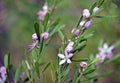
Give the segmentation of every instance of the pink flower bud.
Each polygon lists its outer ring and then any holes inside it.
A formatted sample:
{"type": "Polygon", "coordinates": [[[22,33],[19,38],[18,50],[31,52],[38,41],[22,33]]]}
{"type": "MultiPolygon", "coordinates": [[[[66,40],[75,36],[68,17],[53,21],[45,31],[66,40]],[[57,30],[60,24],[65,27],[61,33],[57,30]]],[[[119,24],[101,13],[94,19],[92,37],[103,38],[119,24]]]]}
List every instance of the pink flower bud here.
{"type": "Polygon", "coordinates": [[[84,27],[87,28],[91,27],[92,23],[92,20],[91,19],[89,20],[85,23],[84,27]]]}
{"type": "Polygon", "coordinates": [[[49,34],[48,32],[47,32],[45,32],[41,34],[42,39],[46,40],[47,38],[48,40],[49,34]]]}
{"type": "Polygon", "coordinates": [[[48,11],[48,6],[46,2],[43,7],[43,9],[44,11],[48,11]]]}
{"type": "Polygon", "coordinates": [[[74,42],[73,41],[69,41],[68,47],[69,46],[73,46],[74,44],[74,42]]]}
{"type": "Polygon", "coordinates": [[[84,9],[83,12],[83,17],[85,18],[89,18],[90,17],[90,13],[88,9],[84,9]]]}
{"type": "Polygon", "coordinates": [[[87,67],[87,63],[85,62],[81,62],[80,65],[82,68],[86,68],[87,67]]]}
{"type": "Polygon", "coordinates": [[[96,6],[93,10],[94,13],[98,11],[100,9],[97,7],[96,6]]]}
{"type": "Polygon", "coordinates": [[[38,40],[37,34],[35,32],[32,36],[33,43],[37,42],[38,40]]]}
{"type": "Polygon", "coordinates": [[[73,47],[68,45],[65,50],[69,53],[73,51],[73,47]]]}
{"type": "Polygon", "coordinates": [[[36,33],[35,32],[32,36],[33,41],[34,40],[37,40],[38,38],[36,33]]]}
{"type": "Polygon", "coordinates": [[[75,31],[75,35],[78,36],[80,35],[80,29],[78,29],[75,31]]]}
{"type": "Polygon", "coordinates": [[[6,73],[6,69],[3,65],[0,69],[0,73],[3,75],[7,74],[6,73]]]}

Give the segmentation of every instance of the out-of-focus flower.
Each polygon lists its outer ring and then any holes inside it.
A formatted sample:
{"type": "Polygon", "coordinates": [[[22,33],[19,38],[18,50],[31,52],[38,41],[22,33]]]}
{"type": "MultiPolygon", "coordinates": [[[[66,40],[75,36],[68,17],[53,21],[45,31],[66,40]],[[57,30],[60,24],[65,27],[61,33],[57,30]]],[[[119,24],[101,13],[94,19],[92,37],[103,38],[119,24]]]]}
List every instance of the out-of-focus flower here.
{"type": "Polygon", "coordinates": [[[80,35],[80,29],[78,29],[75,31],[75,35],[78,36],[80,35]]]}
{"type": "Polygon", "coordinates": [[[25,62],[27,66],[28,69],[31,70],[31,68],[27,60],[25,60],[25,62]]]}
{"type": "Polygon", "coordinates": [[[112,52],[114,48],[114,46],[113,45],[109,47],[108,48],[108,44],[106,42],[105,44],[104,42],[103,47],[100,47],[98,48],[99,52],[96,56],[97,59],[98,57],[99,61],[94,64],[97,66],[102,63],[107,59],[108,59],[112,58],[113,54],[113,52],[112,52]]]}
{"type": "Polygon", "coordinates": [[[6,69],[3,65],[0,69],[0,73],[5,74],[6,74],[6,69]]]}
{"type": "Polygon", "coordinates": [[[90,17],[90,13],[88,9],[84,9],[83,12],[83,17],[85,18],[89,18],[90,17]]]}
{"type": "Polygon", "coordinates": [[[108,58],[108,59],[112,57],[113,56],[113,52],[112,52],[114,48],[114,46],[113,45],[109,47],[108,48],[108,44],[106,42],[105,44],[104,42],[103,47],[100,47],[98,48],[99,52],[103,53],[107,56],[105,57],[108,58]]]}
{"type": "Polygon", "coordinates": [[[68,52],[69,53],[73,51],[73,48],[74,42],[70,41],[69,42],[65,49],[67,53],[68,52]]]}
{"type": "Polygon", "coordinates": [[[36,47],[37,47],[38,43],[38,41],[34,42],[33,41],[32,45],[28,45],[27,48],[28,48],[28,52],[29,52],[36,47]]]}
{"type": "Polygon", "coordinates": [[[25,72],[22,72],[20,76],[20,79],[23,80],[26,74],[25,72]]]}
{"type": "Polygon", "coordinates": [[[96,6],[93,10],[94,13],[98,11],[100,9],[97,7],[96,6]]]}
{"type": "Polygon", "coordinates": [[[49,34],[48,32],[47,32],[45,32],[41,34],[42,39],[46,40],[47,38],[48,40],[49,34]]]}
{"type": "Polygon", "coordinates": [[[48,6],[46,2],[43,7],[43,10],[40,10],[37,15],[38,15],[38,19],[42,22],[44,21],[44,18],[48,11],[48,6]]]}
{"type": "Polygon", "coordinates": [[[100,52],[100,53],[96,55],[96,59],[97,57],[99,59],[99,63],[101,63],[105,60],[106,56],[105,53],[100,52]]]}
{"type": "Polygon", "coordinates": [[[38,39],[38,38],[36,33],[35,32],[32,36],[33,43],[34,43],[39,40],[38,39]]]}
{"type": "Polygon", "coordinates": [[[68,53],[72,52],[73,51],[73,47],[68,45],[65,49],[68,53]]]}
{"type": "Polygon", "coordinates": [[[71,63],[71,62],[70,58],[74,55],[71,53],[68,54],[65,50],[65,56],[64,54],[60,54],[59,52],[58,57],[62,59],[59,63],[59,65],[61,65],[65,63],[65,62],[70,63],[71,63]]]}
{"type": "Polygon", "coordinates": [[[80,65],[80,67],[85,68],[87,67],[87,63],[85,62],[81,62],[80,65]]]}
{"type": "Polygon", "coordinates": [[[1,67],[0,68],[0,75],[1,75],[0,79],[0,83],[5,83],[5,82],[7,78],[6,68],[3,66],[1,67]]]}
{"type": "Polygon", "coordinates": [[[80,24],[81,27],[85,27],[87,30],[90,26],[91,28],[92,23],[92,19],[91,19],[87,21],[81,21],[80,24]]]}

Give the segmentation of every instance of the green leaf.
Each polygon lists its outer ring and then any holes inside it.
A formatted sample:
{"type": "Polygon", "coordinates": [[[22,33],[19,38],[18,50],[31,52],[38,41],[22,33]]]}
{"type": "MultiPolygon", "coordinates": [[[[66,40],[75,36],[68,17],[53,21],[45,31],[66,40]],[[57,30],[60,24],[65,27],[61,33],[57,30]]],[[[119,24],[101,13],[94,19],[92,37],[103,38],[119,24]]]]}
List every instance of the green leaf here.
{"type": "Polygon", "coordinates": [[[117,47],[120,46],[120,40],[118,40],[113,46],[117,47]]]}
{"type": "Polygon", "coordinates": [[[58,25],[50,32],[50,36],[51,36],[56,32],[65,27],[65,25],[58,25]]]}
{"type": "Polygon", "coordinates": [[[105,62],[106,63],[114,62],[115,61],[120,59],[120,53],[116,55],[113,55],[115,56],[105,62]]]}
{"type": "Polygon", "coordinates": [[[85,75],[92,73],[97,69],[93,68],[92,69],[88,69],[83,72],[84,76],[85,75]]]}
{"type": "Polygon", "coordinates": [[[14,76],[15,83],[17,83],[18,79],[19,80],[22,70],[22,66],[20,65],[17,69],[15,73],[15,78],[14,76]]]}
{"type": "Polygon", "coordinates": [[[22,61],[22,66],[24,70],[25,71],[28,78],[30,79],[30,74],[26,64],[25,61],[22,61]]]}
{"type": "Polygon", "coordinates": [[[39,29],[39,25],[36,21],[36,23],[34,23],[34,28],[37,35],[39,42],[40,40],[40,33],[39,29]]]}
{"type": "Polygon", "coordinates": [[[42,65],[44,62],[44,56],[43,55],[39,57],[38,61],[39,65],[42,65]]]}
{"type": "Polygon", "coordinates": [[[41,73],[44,73],[46,69],[50,66],[51,63],[49,61],[49,64],[48,62],[42,70],[41,73]]]}
{"type": "Polygon", "coordinates": [[[98,3],[98,7],[100,7],[104,2],[104,0],[99,0],[98,3]]]}
{"type": "Polygon", "coordinates": [[[78,75],[78,71],[79,67],[76,67],[75,70],[73,80],[72,82],[75,83],[75,82],[77,79],[78,75]]]}
{"type": "Polygon", "coordinates": [[[108,76],[114,72],[111,71],[107,71],[103,73],[98,75],[98,77],[104,77],[108,76]]]}
{"type": "Polygon", "coordinates": [[[42,50],[41,55],[44,55],[45,54],[48,47],[48,44],[45,44],[42,50]]]}
{"type": "Polygon", "coordinates": [[[37,62],[35,62],[35,69],[33,70],[36,70],[37,76],[40,78],[39,66],[39,63],[37,62]]]}
{"type": "Polygon", "coordinates": [[[94,34],[93,35],[94,31],[92,31],[92,32],[83,36],[83,39],[88,39],[88,38],[93,36],[94,34]]]}
{"type": "Polygon", "coordinates": [[[62,77],[63,75],[62,80],[65,80],[70,72],[70,68],[67,68],[67,70],[63,72],[62,77]]]}
{"type": "Polygon", "coordinates": [[[94,16],[97,18],[102,18],[106,19],[111,18],[109,19],[113,18],[116,18],[118,16],[110,16],[106,15],[108,16],[94,16]]]}
{"type": "Polygon", "coordinates": [[[80,46],[80,47],[75,49],[73,53],[76,53],[82,51],[86,46],[87,45],[84,45],[80,46]]]}
{"type": "Polygon", "coordinates": [[[60,30],[59,29],[58,34],[60,37],[63,42],[64,40],[64,35],[62,31],[60,30]]]}
{"type": "Polygon", "coordinates": [[[4,64],[7,69],[9,68],[10,60],[10,53],[9,53],[5,55],[4,58],[4,64]]]}
{"type": "Polygon", "coordinates": [[[89,67],[98,61],[99,61],[99,58],[94,58],[96,59],[92,60],[88,66],[89,67]]]}
{"type": "Polygon", "coordinates": [[[87,61],[88,61],[88,58],[72,58],[72,61],[75,62],[87,61]]]}
{"type": "Polygon", "coordinates": [[[49,19],[49,14],[48,12],[45,16],[44,23],[43,21],[44,31],[46,31],[47,26],[49,19]]]}

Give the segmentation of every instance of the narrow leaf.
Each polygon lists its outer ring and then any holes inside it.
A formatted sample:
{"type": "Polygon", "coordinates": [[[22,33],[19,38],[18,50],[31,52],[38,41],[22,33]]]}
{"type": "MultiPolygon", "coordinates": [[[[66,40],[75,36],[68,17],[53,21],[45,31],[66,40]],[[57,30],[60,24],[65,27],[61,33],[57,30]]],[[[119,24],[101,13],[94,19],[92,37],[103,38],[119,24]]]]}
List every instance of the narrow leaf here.
{"type": "Polygon", "coordinates": [[[9,68],[10,56],[10,52],[8,55],[7,53],[4,57],[4,64],[6,68],[9,68]]]}
{"type": "Polygon", "coordinates": [[[49,14],[48,12],[45,16],[43,24],[44,28],[44,31],[46,31],[47,26],[49,19],[49,14]]]}
{"type": "Polygon", "coordinates": [[[75,62],[87,61],[88,61],[88,58],[73,58],[72,61],[75,62]]]}
{"type": "Polygon", "coordinates": [[[39,28],[39,24],[37,22],[34,24],[34,28],[37,35],[39,42],[40,40],[40,35],[39,28]]]}
{"type": "Polygon", "coordinates": [[[50,62],[46,64],[44,68],[43,68],[41,72],[44,73],[45,70],[50,66],[50,62]]]}
{"type": "Polygon", "coordinates": [[[97,69],[94,68],[92,69],[90,69],[83,72],[84,76],[85,75],[92,73],[97,69]]]}

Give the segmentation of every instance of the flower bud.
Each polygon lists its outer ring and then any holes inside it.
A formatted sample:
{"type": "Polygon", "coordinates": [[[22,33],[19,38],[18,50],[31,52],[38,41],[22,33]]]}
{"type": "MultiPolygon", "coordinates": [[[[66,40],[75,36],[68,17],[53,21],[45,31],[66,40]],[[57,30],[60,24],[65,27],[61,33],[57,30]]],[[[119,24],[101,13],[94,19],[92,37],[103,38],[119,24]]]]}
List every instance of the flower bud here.
{"type": "Polygon", "coordinates": [[[81,21],[79,25],[82,27],[84,26],[85,21],[81,21]]]}
{"type": "Polygon", "coordinates": [[[35,43],[38,39],[37,34],[35,32],[32,36],[33,43],[35,43]]]}
{"type": "Polygon", "coordinates": [[[87,63],[85,62],[81,62],[80,65],[82,68],[86,68],[87,67],[87,63]]]}
{"type": "Polygon", "coordinates": [[[83,12],[83,17],[85,18],[89,18],[90,17],[90,13],[88,9],[84,9],[83,12]]]}
{"type": "Polygon", "coordinates": [[[100,9],[97,7],[96,6],[93,10],[94,13],[98,11],[100,9]]]}
{"type": "Polygon", "coordinates": [[[69,53],[73,51],[73,47],[68,45],[65,50],[69,53]]]}
{"type": "Polygon", "coordinates": [[[6,74],[6,69],[3,65],[0,69],[0,73],[4,75],[6,74]]]}
{"type": "Polygon", "coordinates": [[[78,36],[80,35],[80,29],[78,29],[75,31],[75,35],[78,36]]]}
{"type": "Polygon", "coordinates": [[[41,34],[42,39],[46,40],[47,38],[48,40],[49,33],[47,32],[45,32],[41,34]]]}
{"type": "Polygon", "coordinates": [[[84,27],[87,28],[91,27],[92,23],[92,20],[91,19],[89,20],[85,23],[84,27]]]}

